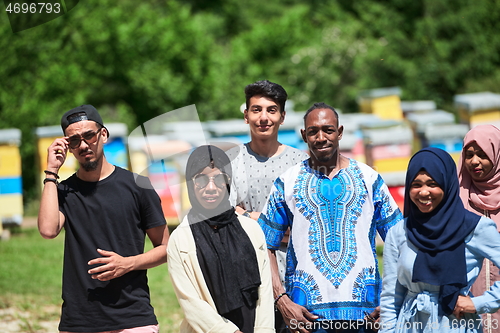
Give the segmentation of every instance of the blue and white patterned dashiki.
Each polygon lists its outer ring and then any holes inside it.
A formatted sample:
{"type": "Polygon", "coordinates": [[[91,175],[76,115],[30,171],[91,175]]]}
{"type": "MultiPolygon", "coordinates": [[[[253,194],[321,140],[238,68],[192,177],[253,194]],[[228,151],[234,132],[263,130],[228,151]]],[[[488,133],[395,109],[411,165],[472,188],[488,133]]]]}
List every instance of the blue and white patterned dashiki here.
{"type": "Polygon", "coordinates": [[[309,167],[309,159],[294,166],[277,178],[259,221],[266,236],[268,248],[277,250],[285,231],[290,225],[291,233],[287,256],[287,269],[285,279],[286,291],[294,302],[303,306],[322,320],[358,320],[365,317],[365,311],[371,312],[379,303],[381,284],[375,247],[376,231],[384,240],[388,229],[402,219],[402,214],[379,174],[367,165],[350,159],[348,167],[339,171],[331,180],[324,174],[309,167]]]}

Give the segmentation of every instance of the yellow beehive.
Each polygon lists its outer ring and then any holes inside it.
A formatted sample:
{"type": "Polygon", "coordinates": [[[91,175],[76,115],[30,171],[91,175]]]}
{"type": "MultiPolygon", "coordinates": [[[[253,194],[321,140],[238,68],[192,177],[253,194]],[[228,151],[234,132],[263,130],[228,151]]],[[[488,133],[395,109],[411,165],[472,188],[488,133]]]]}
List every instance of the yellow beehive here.
{"type": "Polygon", "coordinates": [[[21,140],[21,131],[17,129],[5,129],[0,131],[0,232],[2,232],[2,223],[14,223],[21,224],[23,213],[22,176],[21,163],[21,156],[19,151],[19,147],[21,140]]]}
{"type": "Polygon", "coordinates": [[[471,115],[469,120],[471,128],[472,127],[477,126],[477,125],[490,124],[496,125],[498,127],[500,123],[500,110],[486,110],[488,111],[483,111],[477,112],[471,115]]]}
{"type": "Polygon", "coordinates": [[[454,96],[454,103],[459,113],[460,121],[463,123],[468,124],[472,127],[483,124],[492,124],[496,126],[500,126],[500,94],[489,92],[479,92],[477,93],[463,94],[454,96]]]}
{"type": "Polygon", "coordinates": [[[450,153],[451,156],[457,165],[458,165],[461,155],[461,152],[453,152],[455,153],[450,153]]]}
{"type": "Polygon", "coordinates": [[[399,120],[403,120],[403,114],[400,97],[401,91],[398,87],[392,88],[384,88],[361,91],[358,98],[358,102],[361,112],[366,113],[370,113],[376,115],[382,119],[399,120]]]}
{"type": "Polygon", "coordinates": [[[21,157],[19,152],[19,148],[17,146],[5,145],[0,145],[0,177],[12,177],[14,176],[19,177],[21,174],[21,157]]]}
{"type": "Polygon", "coordinates": [[[403,114],[402,110],[400,106],[400,100],[399,96],[388,96],[384,97],[376,98],[368,100],[361,101],[361,106],[362,112],[366,113],[370,113],[374,114],[378,116],[382,119],[386,119],[403,120],[403,114]]]}
{"type": "Polygon", "coordinates": [[[19,192],[14,194],[4,194],[0,195],[0,206],[1,216],[2,220],[15,221],[22,218],[23,210],[23,196],[19,192]]]}
{"type": "Polygon", "coordinates": [[[374,160],[373,165],[374,170],[380,173],[386,173],[402,171],[407,169],[410,157],[407,156],[403,157],[399,157],[382,159],[378,159],[374,160]]]}

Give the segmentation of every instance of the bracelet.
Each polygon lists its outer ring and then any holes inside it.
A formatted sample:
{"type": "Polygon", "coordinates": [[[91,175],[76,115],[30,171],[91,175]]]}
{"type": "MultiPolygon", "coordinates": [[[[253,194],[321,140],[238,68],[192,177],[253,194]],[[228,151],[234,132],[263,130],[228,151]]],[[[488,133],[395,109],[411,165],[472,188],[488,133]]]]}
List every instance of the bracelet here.
{"type": "Polygon", "coordinates": [[[285,296],[285,295],[289,297],[288,293],[285,292],[280,294],[275,298],[274,302],[275,306],[279,300],[280,299],[284,296],[285,296]]]}
{"type": "Polygon", "coordinates": [[[58,174],[48,170],[44,170],[44,173],[47,174],[52,175],[56,177],[56,179],[60,179],[59,178],[58,174]]]}
{"type": "Polygon", "coordinates": [[[250,218],[250,213],[247,211],[246,211],[241,214],[244,216],[250,218]]]}
{"type": "Polygon", "coordinates": [[[370,312],[369,314],[366,310],[364,313],[365,313],[365,318],[369,321],[374,323],[374,321],[375,323],[377,319],[376,319],[370,315],[370,312]]]}
{"type": "Polygon", "coordinates": [[[45,178],[43,181],[44,186],[47,182],[52,182],[56,184],[57,186],[58,182],[57,179],[51,178],[45,178]]]}

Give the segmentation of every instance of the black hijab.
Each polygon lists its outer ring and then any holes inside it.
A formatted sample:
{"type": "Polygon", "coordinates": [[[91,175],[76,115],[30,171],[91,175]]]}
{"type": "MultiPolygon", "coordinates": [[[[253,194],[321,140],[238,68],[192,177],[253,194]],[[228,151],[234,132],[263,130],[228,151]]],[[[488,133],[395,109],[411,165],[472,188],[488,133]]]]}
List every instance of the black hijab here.
{"type": "Polygon", "coordinates": [[[259,269],[255,250],[247,234],[242,227],[233,208],[229,202],[229,195],[230,185],[228,184],[222,202],[214,209],[205,209],[198,201],[195,195],[195,187],[192,180],[193,177],[207,167],[216,168],[232,177],[230,161],[224,151],[214,146],[201,146],[194,150],[187,161],[186,174],[188,193],[192,207],[188,214],[188,219],[196,244],[197,257],[206,282],[219,314],[223,315],[241,307],[255,308],[258,297],[258,288],[261,283],[259,269]]]}
{"type": "Polygon", "coordinates": [[[440,286],[439,301],[439,313],[448,315],[453,312],[460,290],[467,285],[467,275],[464,240],[475,228],[481,217],[466,210],[459,196],[459,185],[455,163],[448,153],[438,148],[425,148],[416,153],[409,162],[405,185],[404,214],[407,219],[406,225],[409,239],[418,249],[417,256],[414,264],[412,278],[412,282],[423,282],[440,286]],[[410,199],[409,192],[412,183],[419,171],[426,171],[438,184],[445,194],[441,202],[431,213],[422,213],[410,199]]]}

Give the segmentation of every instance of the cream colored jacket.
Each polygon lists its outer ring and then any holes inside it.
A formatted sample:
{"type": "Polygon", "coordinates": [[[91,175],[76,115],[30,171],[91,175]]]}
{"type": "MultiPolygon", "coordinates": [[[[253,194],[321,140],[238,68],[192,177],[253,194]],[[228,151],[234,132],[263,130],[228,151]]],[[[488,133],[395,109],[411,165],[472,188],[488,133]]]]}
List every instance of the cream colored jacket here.
{"type": "MultiPolygon", "coordinates": [[[[173,232],[170,237],[167,248],[169,273],[180,305],[183,310],[185,317],[180,326],[180,333],[187,333],[196,332],[203,333],[232,333],[238,330],[237,326],[230,321],[218,314],[215,304],[210,294],[198,262],[195,243],[187,218],[184,218],[182,222],[173,232]]],[[[274,332],[274,308],[272,290],[272,284],[268,253],[264,234],[256,221],[246,217],[237,216],[243,228],[247,233],[255,249],[260,270],[261,284],[259,288],[259,297],[256,308],[255,333],[274,332]]]]}

